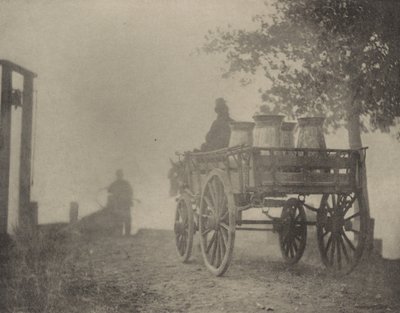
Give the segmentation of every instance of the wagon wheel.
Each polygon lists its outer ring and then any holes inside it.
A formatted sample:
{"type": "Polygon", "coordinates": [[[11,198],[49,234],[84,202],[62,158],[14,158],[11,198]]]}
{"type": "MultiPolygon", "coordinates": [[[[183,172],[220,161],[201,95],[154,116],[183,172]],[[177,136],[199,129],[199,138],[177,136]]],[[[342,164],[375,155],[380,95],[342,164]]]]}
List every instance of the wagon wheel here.
{"type": "Polygon", "coordinates": [[[178,254],[182,262],[187,262],[191,256],[193,240],[194,228],[193,211],[191,202],[190,198],[187,194],[183,194],[178,199],[176,208],[175,217],[174,229],[175,235],[175,241],[177,249],[178,254]]]}
{"type": "Polygon", "coordinates": [[[201,197],[199,215],[199,220],[200,242],[203,258],[206,266],[214,275],[219,276],[223,275],[229,267],[232,257],[235,237],[236,217],[236,210],[231,186],[228,177],[222,170],[214,169],[208,176],[203,189],[201,197]]]}
{"type": "Polygon", "coordinates": [[[359,261],[362,255],[367,237],[369,217],[364,198],[361,192],[353,192],[349,194],[327,194],[323,195],[317,217],[317,236],[320,253],[323,263],[329,268],[341,274],[346,274],[352,271],[359,261]]]}
{"type": "Polygon", "coordinates": [[[281,214],[279,236],[279,240],[281,252],[284,259],[288,264],[294,264],[298,262],[303,255],[306,245],[307,232],[306,217],[305,211],[301,202],[298,199],[292,198],[285,203],[281,214]]]}

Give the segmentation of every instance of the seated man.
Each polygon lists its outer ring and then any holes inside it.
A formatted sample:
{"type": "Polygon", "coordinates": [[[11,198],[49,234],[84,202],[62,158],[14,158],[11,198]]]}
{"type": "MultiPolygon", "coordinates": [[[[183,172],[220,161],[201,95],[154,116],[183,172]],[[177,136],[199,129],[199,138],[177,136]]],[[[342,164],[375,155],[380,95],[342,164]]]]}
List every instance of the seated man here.
{"type": "Polygon", "coordinates": [[[233,121],[229,115],[229,109],[226,102],[223,98],[218,98],[215,102],[215,111],[217,114],[217,119],[213,122],[209,131],[206,136],[206,142],[201,145],[201,151],[210,151],[224,148],[228,147],[229,143],[231,130],[229,124],[233,121]]]}

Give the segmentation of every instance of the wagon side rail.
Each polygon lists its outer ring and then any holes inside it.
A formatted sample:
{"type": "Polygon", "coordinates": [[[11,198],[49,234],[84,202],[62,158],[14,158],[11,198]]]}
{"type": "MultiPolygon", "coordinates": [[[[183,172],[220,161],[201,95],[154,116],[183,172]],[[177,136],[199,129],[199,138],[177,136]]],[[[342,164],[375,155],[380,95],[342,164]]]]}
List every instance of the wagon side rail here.
{"type": "Polygon", "coordinates": [[[362,187],[362,177],[365,165],[366,147],[359,149],[322,149],[300,148],[256,148],[253,150],[254,176],[254,188],[262,189],[272,193],[277,191],[286,193],[309,194],[338,193],[344,193],[353,191],[362,187]]]}
{"type": "Polygon", "coordinates": [[[249,174],[251,163],[253,148],[248,146],[243,145],[241,146],[232,147],[206,152],[189,152],[185,153],[186,171],[191,191],[195,194],[199,194],[201,191],[202,185],[210,171],[216,168],[224,170],[232,181],[235,193],[242,193],[246,191],[246,187],[250,185],[250,179],[249,174]]]}

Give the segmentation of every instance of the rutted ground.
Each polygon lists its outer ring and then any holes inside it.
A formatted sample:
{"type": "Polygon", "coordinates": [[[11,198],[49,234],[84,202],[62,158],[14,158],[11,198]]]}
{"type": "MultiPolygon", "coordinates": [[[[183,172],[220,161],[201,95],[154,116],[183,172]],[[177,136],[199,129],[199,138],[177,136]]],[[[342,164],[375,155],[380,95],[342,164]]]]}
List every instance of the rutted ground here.
{"type": "Polygon", "coordinates": [[[169,231],[159,230],[140,230],[135,236],[120,238],[102,238],[92,242],[86,242],[81,247],[82,251],[87,251],[85,262],[89,263],[99,290],[97,297],[100,302],[114,312],[265,312],[400,312],[400,273],[399,264],[381,260],[376,257],[372,261],[358,267],[356,271],[349,276],[338,278],[328,274],[321,265],[311,239],[306,254],[298,265],[288,269],[279,256],[276,240],[271,234],[268,240],[265,233],[237,233],[233,263],[225,276],[218,278],[209,273],[203,264],[197,241],[195,242],[192,261],[188,264],[181,264],[176,256],[173,233],[169,231]]]}

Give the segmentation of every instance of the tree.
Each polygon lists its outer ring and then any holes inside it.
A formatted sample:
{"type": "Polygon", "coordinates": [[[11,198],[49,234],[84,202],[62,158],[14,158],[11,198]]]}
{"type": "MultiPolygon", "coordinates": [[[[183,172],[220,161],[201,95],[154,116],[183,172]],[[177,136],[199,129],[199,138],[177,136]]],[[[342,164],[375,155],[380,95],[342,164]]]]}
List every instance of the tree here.
{"type": "Polygon", "coordinates": [[[209,32],[204,49],[207,53],[225,53],[228,66],[226,75],[243,72],[253,75],[261,72],[271,83],[271,87],[260,90],[262,99],[272,112],[280,112],[295,117],[306,114],[323,114],[326,118],[326,125],[333,129],[343,126],[347,127],[350,148],[358,148],[362,147],[361,132],[369,129],[387,131],[399,115],[400,89],[398,51],[397,35],[393,31],[393,21],[385,19],[391,10],[384,10],[384,4],[391,1],[357,0],[277,0],[274,4],[275,13],[268,15],[257,15],[252,19],[259,24],[256,30],[220,30],[209,32]]]}

